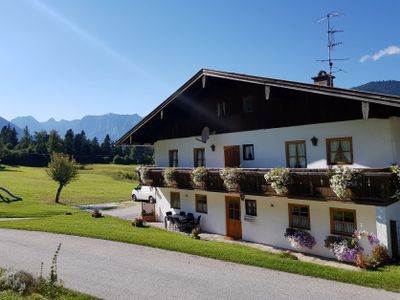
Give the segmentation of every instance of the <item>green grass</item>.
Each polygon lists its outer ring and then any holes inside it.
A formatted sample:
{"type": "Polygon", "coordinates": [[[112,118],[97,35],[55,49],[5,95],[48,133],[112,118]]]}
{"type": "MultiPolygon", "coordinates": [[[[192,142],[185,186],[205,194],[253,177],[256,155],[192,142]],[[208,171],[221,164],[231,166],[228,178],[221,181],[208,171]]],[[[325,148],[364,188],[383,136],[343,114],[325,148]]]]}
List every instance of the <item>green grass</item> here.
{"type": "MultiPolygon", "coordinates": [[[[23,201],[12,202],[8,203],[4,202],[0,202],[0,217],[40,217],[61,214],[73,210],[69,206],[55,204],[54,199],[57,187],[57,184],[49,179],[44,168],[20,167],[7,167],[5,171],[0,171],[0,186],[9,190],[14,194],[23,198],[23,201]]],[[[64,188],[61,194],[61,202],[68,205],[100,203],[124,201],[130,199],[130,192],[137,182],[124,179],[124,175],[128,173],[133,173],[135,166],[105,165],[88,165],[85,170],[80,170],[78,179],[64,188]]]]}
{"type": "Polygon", "coordinates": [[[89,214],[84,212],[78,212],[70,216],[62,215],[39,219],[12,221],[0,222],[0,227],[28,230],[43,231],[90,237],[135,244],[192,254],[221,260],[277,270],[286,272],[356,284],[376,288],[380,288],[391,291],[400,292],[400,266],[391,266],[382,268],[378,271],[352,271],[330,267],[284,258],[276,254],[272,254],[245,246],[190,239],[190,237],[154,228],[133,228],[130,222],[110,217],[106,217],[98,219],[91,218],[89,214]]]}

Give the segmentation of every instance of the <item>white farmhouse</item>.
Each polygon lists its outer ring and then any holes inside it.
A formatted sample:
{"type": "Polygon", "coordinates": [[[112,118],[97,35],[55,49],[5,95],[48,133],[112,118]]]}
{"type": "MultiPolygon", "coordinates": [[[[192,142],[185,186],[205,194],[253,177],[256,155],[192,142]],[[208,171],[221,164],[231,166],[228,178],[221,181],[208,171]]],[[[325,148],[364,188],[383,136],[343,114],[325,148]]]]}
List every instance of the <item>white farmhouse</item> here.
{"type": "Polygon", "coordinates": [[[392,256],[399,257],[400,211],[400,202],[392,196],[396,191],[397,178],[388,167],[400,163],[400,97],[358,91],[333,87],[333,78],[323,72],[314,78],[315,84],[308,84],[248,75],[202,69],[118,141],[119,145],[154,145],[156,166],[150,170],[156,192],[156,212],[158,220],[163,221],[167,211],[178,213],[182,211],[201,217],[201,227],[205,231],[284,248],[291,248],[284,234],[287,228],[298,228],[308,231],[315,238],[316,246],[306,252],[329,257],[333,256],[324,245],[325,238],[329,235],[351,236],[355,229],[362,229],[375,234],[388,248],[392,256]],[[348,197],[340,200],[330,187],[327,171],[339,165],[345,165],[360,170],[362,175],[348,197]],[[270,168],[290,168],[291,179],[286,196],[278,195],[265,180],[264,176],[270,168]],[[240,168],[243,175],[236,191],[228,191],[218,172],[225,167],[240,168]],[[196,187],[191,180],[191,169],[205,165],[208,171],[208,177],[203,188],[196,187]],[[165,167],[177,167],[176,186],[167,186],[161,173],[165,167]]]}

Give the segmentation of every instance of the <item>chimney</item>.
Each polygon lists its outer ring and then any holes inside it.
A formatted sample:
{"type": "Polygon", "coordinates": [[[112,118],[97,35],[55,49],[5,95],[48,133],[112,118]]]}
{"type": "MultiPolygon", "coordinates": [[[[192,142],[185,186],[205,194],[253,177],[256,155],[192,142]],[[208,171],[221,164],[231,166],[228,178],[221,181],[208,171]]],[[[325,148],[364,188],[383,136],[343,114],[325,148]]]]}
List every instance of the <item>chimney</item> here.
{"type": "Polygon", "coordinates": [[[333,78],[334,80],[335,76],[329,74],[325,71],[321,70],[322,71],[319,71],[318,75],[311,78],[314,80],[314,84],[322,86],[333,87],[333,78]]]}

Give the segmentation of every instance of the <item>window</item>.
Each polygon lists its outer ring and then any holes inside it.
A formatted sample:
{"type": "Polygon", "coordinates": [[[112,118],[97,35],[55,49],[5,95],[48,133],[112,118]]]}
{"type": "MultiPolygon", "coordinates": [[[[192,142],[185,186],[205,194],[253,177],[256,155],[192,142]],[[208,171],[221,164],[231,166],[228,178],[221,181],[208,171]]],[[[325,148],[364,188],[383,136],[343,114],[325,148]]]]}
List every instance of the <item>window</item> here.
{"type": "Polygon", "coordinates": [[[288,141],[290,142],[286,142],[286,153],[287,167],[292,168],[306,168],[307,166],[305,141],[288,141]]]}
{"type": "Polygon", "coordinates": [[[218,102],[217,105],[217,116],[219,117],[224,116],[226,115],[225,102],[218,102]]]}
{"type": "Polygon", "coordinates": [[[205,167],[205,149],[203,148],[195,148],[194,151],[194,167],[205,167]]]}
{"type": "Polygon", "coordinates": [[[344,209],[330,208],[330,213],[331,233],[334,234],[347,235],[351,236],[354,232],[356,228],[356,214],[355,210],[344,209]]]}
{"type": "Polygon", "coordinates": [[[178,167],[178,150],[169,150],[169,166],[172,167],[178,167]]]}
{"type": "Polygon", "coordinates": [[[256,200],[252,200],[246,199],[245,201],[245,205],[246,215],[253,216],[257,216],[257,209],[256,200]]]}
{"type": "Polygon", "coordinates": [[[305,205],[303,205],[289,204],[289,226],[295,228],[311,229],[310,228],[310,219],[309,206],[305,205]]]}
{"type": "Polygon", "coordinates": [[[245,144],[247,145],[243,145],[243,160],[254,160],[254,145],[252,144],[245,144]]]}
{"type": "Polygon", "coordinates": [[[171,192],[170,195],[171,202],[170,203],[171,208],[176,209],[180,209],[180,193],[178,192],[171,192]]]}
{"type": "Polygon", "coordinates": [[[334,138],[326,140],[327,152],[327,165],[334,165],[353,164],[353,158],[352,139],[350,136],[345,138],[334,138]]]}
{"type": "Polygon", "coordinates": [[[249,113],[253,112],[253,98],[250,96],[246,96],[248,97],[244,97],[243,100],[242,105],[243,103],[243,112],[245,113],[249,113]]]}
{"type": "Polygon", "coordinates": [[[201,195],[197,194],[195,195],[196,203],[196,212],[201,213],[207,213],[207,196],[205,195],[201,195]]]}

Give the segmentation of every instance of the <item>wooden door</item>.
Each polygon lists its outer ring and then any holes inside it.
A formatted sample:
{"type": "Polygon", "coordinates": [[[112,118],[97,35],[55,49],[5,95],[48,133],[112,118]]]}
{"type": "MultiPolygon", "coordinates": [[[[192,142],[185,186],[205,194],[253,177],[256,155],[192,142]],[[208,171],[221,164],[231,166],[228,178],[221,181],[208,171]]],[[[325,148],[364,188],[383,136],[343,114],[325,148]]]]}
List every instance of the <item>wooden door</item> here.
{"type": "Polygon", "coordinates": [[[241,239],[242,237],[241,218],[240,201],[240,197],[226,196],[225,201],[226,199],[226,214],[227,232],[227,236],[237,239],[241,239]]]}
{"type": "Polygon", "coordinates": [[[225,167],[240,167],[240,146],[238,145],[234,145],[230,146],[225,146],[224,149],[224,153],[225,167]]]}

